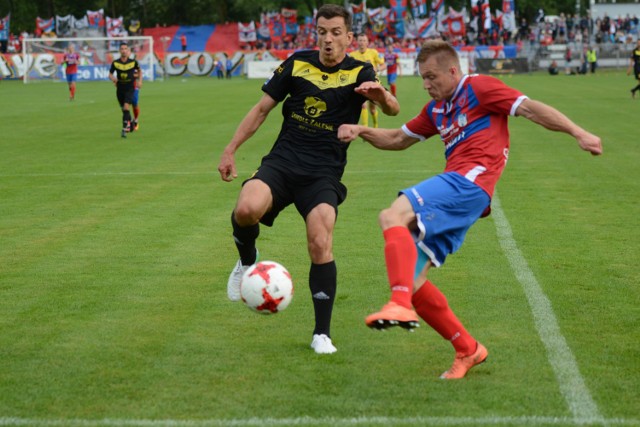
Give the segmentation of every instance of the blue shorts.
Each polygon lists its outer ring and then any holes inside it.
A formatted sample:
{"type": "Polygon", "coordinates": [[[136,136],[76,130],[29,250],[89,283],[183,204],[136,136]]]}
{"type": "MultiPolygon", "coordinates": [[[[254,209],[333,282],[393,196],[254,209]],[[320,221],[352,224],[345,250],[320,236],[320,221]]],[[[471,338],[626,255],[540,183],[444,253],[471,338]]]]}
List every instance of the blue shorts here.
{"type": "Polygon", "coordinates": [[[132,106],[137,108],[139,96],[139,88],[136,87],[134,91],[133,97],[132,100],[132,106]]]}
{"type": "Polygon", "coordinates": [[[389,85],[391,84],[395,84],[397,80],[398,74],[396,73],[389,73],[391,74],[387,74],[387,81],[389,85]]]}
{"type": "Polygon", "coordinates": [[[76,81],[77,79],[77,74],[75,73],[71,74],[66,74],[66,79],[68,83],[71,83],[76,81]]]}
{"type": "Polygon", "coordinates": [[[417,227],[413,232],[419,255],[416,267],[416,274],[421,271],[429,259],[435,267],[439,267],[445,262],[446,256],[458,250],[462,244],[469,228],[479,219],[490,204],[490,196],[481,188],[456,172],[447,172],[426,180],[414,186],[401,191],[400,194],[407,196],[412,205],[416,215],[417,227]]]}

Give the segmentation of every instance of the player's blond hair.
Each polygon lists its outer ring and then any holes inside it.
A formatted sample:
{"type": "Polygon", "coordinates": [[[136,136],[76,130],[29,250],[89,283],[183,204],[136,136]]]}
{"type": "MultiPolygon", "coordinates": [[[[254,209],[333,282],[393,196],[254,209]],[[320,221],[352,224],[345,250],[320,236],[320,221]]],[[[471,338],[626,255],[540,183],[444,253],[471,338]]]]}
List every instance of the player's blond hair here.
{"type": "Polygon", "coordinates": [[[454,66],[460,71],[460,65],[457,53],[451,45],[445,41],[441,40],[428,40],[423,44],[417,57],[417,63],[423,63],[428,59],[435,56],[440,64],[444,67],[454,66]]]}

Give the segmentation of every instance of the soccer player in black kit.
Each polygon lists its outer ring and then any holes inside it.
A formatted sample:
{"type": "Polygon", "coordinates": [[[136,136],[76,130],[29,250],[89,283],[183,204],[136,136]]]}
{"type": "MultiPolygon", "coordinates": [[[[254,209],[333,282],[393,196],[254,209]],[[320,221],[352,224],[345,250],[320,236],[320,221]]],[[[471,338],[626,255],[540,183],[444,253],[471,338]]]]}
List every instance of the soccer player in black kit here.
{"type": "Polygon", "coordinates": [[[136,79],[138,87],[142,87],[142,73],[138,62],[134,59],[130,58],[131,50],[126,42],[121,42],[119,49],[120,57],[112,62],[109,74],[109,79],[113,82],[117,89],[117,99],[122,111],[122,126],[121,137],[126,138],[127,132],[133,131],[131,113],[130,109],[133,103],[136,79]]]}
{"type": "Polygon", "coordinates": [[[635,48],[632,52],[629,65],[627,72],[627,75],[630,75],[633,69],[634,76],[638,82],[638,85],[634,87],[631,91],[632,98],[635,98],[636,91],[640,90],[640,39],[639,39],[635,48]]]}
{"type": "Polygon", "coordinates": [[[237,177],[234,155],[238,148],[254,134],[279,102],[284,101],[282,108],[283,122],[281,130],[270,152],[264,157],[258,171],[244,182],[231,218],[234,238],[240,257],[229,278],[227,288],[229,300],[236,301],[240,300],[240,282],[242,275],[257,259],[256,240],[259,234],[259,222],[270,227],[281,210],[293,203],[305,221],[308,252],[311,260],[309,283],[315,314],[315,324],[311,346],[317,354],[329,354],[338,351],[331,340],[330,325],[337,284],[337,272],[332,250],[333,231],[337,216],[337,207],[346,197],[347,191],[341,180],[347,160],[348,143],[341,142],[336,135],[340,124],[358,122],[363,102],[369,100],[375,102],[386,115],[396,115],[399,111],[398,101],[378,82],[373,66],[347,56],[346,51],[353,39],[350,14],[343,6],[326,4],[319,8],[315,19],[319,50],[298,51],[282,63],[262,88],[264,93],[259,101],[245,116],[222,154],[218,169],[223,181],[231,181],[237,177]]]}

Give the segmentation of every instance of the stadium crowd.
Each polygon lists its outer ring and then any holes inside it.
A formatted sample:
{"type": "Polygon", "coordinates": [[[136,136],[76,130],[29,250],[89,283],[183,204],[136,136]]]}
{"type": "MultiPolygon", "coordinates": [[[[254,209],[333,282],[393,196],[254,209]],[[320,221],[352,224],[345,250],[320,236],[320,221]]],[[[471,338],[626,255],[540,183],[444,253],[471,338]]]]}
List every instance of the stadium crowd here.
{"type": "MultiPolygon", "coordinates": [[[[548,46],[554,44],[577,43],[591,43],[636,44],[640,20],[636,15],[612,18],[605,13],[603,17],[594,19],[587,15],[580,16],[561,13],[557,16],[545,16],[541,9],[531,24],[524,18],[519,19],[519,25],[515,31],[506,30],[500,19],[492,19],[491,28],[475,31],[467,16],[464,34],[453,36],[443,32],[438,33],[440,37],[451,42],[455,46],[471,46],[480,45],[493,46],[515,44],[521,45],[527,43],[533,46],[548,46]]],[[[277,41],[270,40],[242,43],[241,47],[245,50],[295,50],[313,48],[315,44],[315,37],[300,33],[299,35],[286,35],[277,41]]],[[[373,32],[368,25],[366,31],[373,48],[384,49],[389,43],[400,49],[414,49],[427,39],[439,37],[433,35],[423,38],[396,37],[395,35],[380,35],[373,32]]],[[[40,34],[32,34],[23,30],[18,35],[10,33],[8,40],[3,45],[2,53],[21,53],[22,39],[36,37],[40,34]]],[[[139,35],[145,35],[143,28],[139,35]]]]}

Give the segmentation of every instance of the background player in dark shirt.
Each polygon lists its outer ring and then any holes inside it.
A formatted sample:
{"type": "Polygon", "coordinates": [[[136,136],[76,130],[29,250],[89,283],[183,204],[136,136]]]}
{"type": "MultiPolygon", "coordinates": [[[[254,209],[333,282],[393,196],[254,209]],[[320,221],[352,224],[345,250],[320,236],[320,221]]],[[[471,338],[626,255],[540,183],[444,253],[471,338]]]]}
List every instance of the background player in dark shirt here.
{"type": "Polygon", "coordinates": [[[635,48],[632,52],[629,65],[627,72],[627,75],[630,75],[633,69],[634,76],[638,82],[638,85],[634,87],[631,91],[632,98],[635,98],[636,91],[640,90],[640,39],[639,39],[635,48]]]}
{"type": "Polygon", "coordinates": [[[279,102],[284,101],[282,111],[284,119],[281,131],[270,153],[264,157],[258,171],[244,183],[232,216],[233,234],[240,258],[230,276],[227,288],[229,300],[236,301],[240,299],[240,282],[243,272],[257,260],[256,240],[259,234],[259,222],[271,227],[279,212],[293,203],[305,220],[308,250],[311,260],[309,282],[315,314],[315,325],[311,346],[317,354],[335,353],[336,349],[330,337],[330,324],[337,283],[337,273],[332,250],[332,240],[338,205],[346,198],[346,189],[340,180],[345,166],[348,145],[337,138],[337,129],[341,123],[358,123],[362,103],[367,100],[377,103],[385,114],[396,115],[399,111],[398,101],[378,82],[373,66],[346,56],[346,50],[353,40],[350,15],[344,7],[327,3],[319,8],[317,15],[318,50],[297,52],[283,62],[263,88],[263,96],[244,118],[222,154],[218,169],[223,180],[230,181],[237,177],[234,155],[238,148],[254,134],[279,102]]]}
{"type": "Polygon", "coordinates": [[[134,100],[134,92],[137,83],[138,88],[142,86],[142,73],[137,60],[130,58],[131,50],[126,42],[122,42],[119,49],[120,57],[112,62],[109,74],[109,79],[113,82],[117,89],[116,93],[118,102],[122,110],[122,126],[121,137],[126,138],[127,132],[132,131],[130,108],[134,100]]]}

